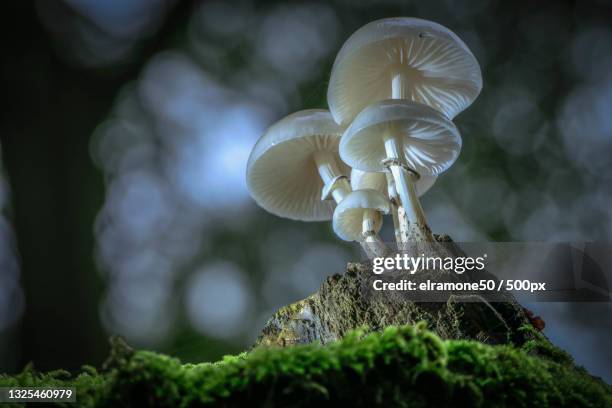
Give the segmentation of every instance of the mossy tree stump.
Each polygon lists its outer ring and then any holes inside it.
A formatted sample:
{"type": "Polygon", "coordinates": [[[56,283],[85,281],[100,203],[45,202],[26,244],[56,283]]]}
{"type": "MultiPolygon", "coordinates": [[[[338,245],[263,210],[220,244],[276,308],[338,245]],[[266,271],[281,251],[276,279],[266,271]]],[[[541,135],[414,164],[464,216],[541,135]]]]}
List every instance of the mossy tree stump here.
{"type": "MultiPolygon", "coordinates": [[[[532,323],[531,315],[510,295],[504,295],[503,301],[488,301],[484,295],[458,293],[449,295],[445,302],[416,302],[407,297],[383,291],[375,292],[369,289],[373,277],[371,265],[364,263],[349,263],[345,275],[336,274],[327,278],[316,293],[302,300],[281,308],[269,319],[255,345],[271,345],[284,346],[317,342],[325,344],[342,339],[349,331],[360,328],[376,331],[392,325],[412,325],[425,321],[430,329],[444,339],[456,339],[475,340],[489,344],[512,344],[520,346],[531,337],[518,329],[532,323]]],[[[438,241],[446,244],[442,249],[460,255],[460,250],[453,245],[449,236],[435,236],[438,241]]],[[[412,275],[408,278],[425,279],[433,274],[426,272],[430,275],[412,275]]],[[[495,278],[484,271],[479,273],[482,277],[495,278]]],[[[456,279],[455,275],[447,278],[456,279]]]]}

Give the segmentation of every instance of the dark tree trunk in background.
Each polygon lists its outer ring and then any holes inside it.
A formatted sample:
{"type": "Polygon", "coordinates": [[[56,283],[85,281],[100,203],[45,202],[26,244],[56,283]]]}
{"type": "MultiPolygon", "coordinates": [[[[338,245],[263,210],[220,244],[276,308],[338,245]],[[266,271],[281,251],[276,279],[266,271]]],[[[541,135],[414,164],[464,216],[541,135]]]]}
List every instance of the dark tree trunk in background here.
{"type": "Polygon", "coordinates": [[[8,46],[3,48],[3,98],[7,106],[3,109],[1,126],[3,162],[12,191],[12,203],[23,289],[25,294],[25,309],[18,341],[21,347],[19,368],[28,361],[33,361],[36,367],[44,370],[57,368],[76,369],[87,361],[98,362],[107,353],[100,339],[103,335],[97,313],[101,287],[92,256],[94,242],[92,222],[102,201],[103,189],[101,177],[91,162],[88,147],[91,132],[109,108],[119,84],[115,81],[94,81],[88,72],[69,68],[55,55],[51,38],[41,25],[30,2],[12,2],[12,6],[4,5],[2,26],[12,31],[2,35],[8,46]]]}
{"type": "Polygon", "coordinates": [[[58,57],[52,37],[40,23],[33,2],[2,2],[2,84],[3,107],[0,128],[2,163],[12,190],[13,226],[16,234],[22,285],[25,295],[25,310],[17,343],[21,350],[14,350],[19,362],[17,367],[0,367],[0,371],[20,368],[30,360],[41,370],[61,368],[74,370],[86,363],[96,365],[107,355],[107,339],[100,323],[98,311],[103,285],[93,259],[94,244],[93,225],[96,215],[103,203],[103,182],[101,173],[93,165],[89,151],[90,137],[95,128],[108,114],[121,86],[137,76],[146,61],[182,29],[193,6],[192,2],[183,2],[169,14],[163,27],[154,38],[150,38],[129,66],[103,72],[73,67],[58,57]]]}

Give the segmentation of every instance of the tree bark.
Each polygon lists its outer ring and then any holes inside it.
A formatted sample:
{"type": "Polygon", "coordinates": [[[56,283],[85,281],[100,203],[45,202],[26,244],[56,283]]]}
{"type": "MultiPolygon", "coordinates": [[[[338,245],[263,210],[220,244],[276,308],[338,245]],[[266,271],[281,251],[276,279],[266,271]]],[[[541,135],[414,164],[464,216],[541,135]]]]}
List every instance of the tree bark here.
{"type": "MultiPolygon", "coordinates": [[[[371,284],[373,276],[371,266],[364,263],[349,263],[345,275],[336,274],[327,278],[318,291],[307,298],[281,308],[269,319],[257,340],[256,345],[266,345],[285,346],[318,342],[325,344],[341,339],[350,330],[365,327],[369,330],[380,330],[387,326],[413,324],[423,321],[427,322],[429,328],[444,339],[458,339],[475,340],[490,344],[508,344],[521,345],[532,338],[528,331],[518,330],[523,326],[532,324],[528,312],[510,295],[505,296],[504,301],[489,302],[484,295],[459,293],[450,295],[444,302],[415,302],[406,297],[383,291],[379,292],[363,290],[371,284]]],[[[452,246],[452,242],[448,236],[436,236],[436,241],[448,243],[452,246]]],[[[490,274],[483,272],[487,278],[495,278],[490,274]]],[[[430,278],[441,277],[429,274],[430,278]]],[[[424,274],[421,279],[428,278],[424,274]]]]}

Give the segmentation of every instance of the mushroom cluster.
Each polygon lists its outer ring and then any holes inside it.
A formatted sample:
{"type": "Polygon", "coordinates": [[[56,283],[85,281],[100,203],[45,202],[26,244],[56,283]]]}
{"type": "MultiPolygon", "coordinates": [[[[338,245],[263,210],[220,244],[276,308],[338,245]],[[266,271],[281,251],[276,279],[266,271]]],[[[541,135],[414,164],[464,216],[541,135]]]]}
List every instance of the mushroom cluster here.
{"type": "Polygon", "coordinates": [[[448,29],[436,23],[416,18],[399,17],[374,21],[357,30],[343,45],[333,65],[328,91],[329,111],[320,109],[299,111],[288,116],[271,126],[254,147],[247,164],[247,185],[255,201],[266,210],[281,217],[305,221],[332,220],[334,232],[343,240],[360,242],[369,256],[383,256],[388,250],[379,236],[384,214],[392,214],[397,245],[435,241],[418,198],[435,183],[437,176],[448,169],[458,157],[462,143],[461,136],[452,119],[472,103],[482,88],[481,72],[477,60],[463,41],[448,29]]]}

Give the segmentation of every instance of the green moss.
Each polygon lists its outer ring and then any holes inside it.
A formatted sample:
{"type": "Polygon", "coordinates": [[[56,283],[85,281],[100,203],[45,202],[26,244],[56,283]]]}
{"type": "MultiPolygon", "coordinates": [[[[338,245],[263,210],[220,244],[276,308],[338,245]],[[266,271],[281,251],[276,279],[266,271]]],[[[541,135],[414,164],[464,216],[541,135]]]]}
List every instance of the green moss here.
{"type": "Polygon", "coordinates": [[[521,349],[530,355],[534,355],[570,365],[573,364],[573,358],[566,352],[556,347],[546,339],[542,333],[536,330],[533,326],[525,325],[519,329],[520,332],[527,333],[532,339],[527,341],[522,345],[521,349]]]}
{"type": "MultiPolygon", "coordinates": [[[[27,366],[22,372],[14,376],[0,375],[0,387],[43,387],[47,388],[56,387],[75,387],[77,391],[77,396],[79,405],[88,407],[101,406],[109,391],[109,381],[110,377],[100,374],[94,367],[88,366],[84,366],[81,373],[72,379],[71,374],[63,370],[57,370],[43,374],[35,371],[32,366],[27,366]]],[[[74,407],[75,403],[66,403],[63,405],[74,407]]],[[[6,404],[7,407],[14,406],[22,406],[19,404],[6,404]]]]}
{"type": "Polygon", "coordinates": [[[248,353],[227,357],[216,363],[182,364],[176,359],[150,352],[125,349],[114,353],[104,373],[100,374],[90,367],[76,379],[67,380],[64,373],[36,374],[30,368],[17,376],[0,378],[0,385],[74,384],[81,406],[160,406],[177,407],[200,406],[331,406],[346,403],[352,406],[471,406],[528,407],[566,406],[603,407],[612,406],[612,387],[578,369],[568,359],[558,360],[528,354],[544,346],[536,344],[541,338],[520,350],[511,346],[491,346],[472,341],[454,340],[444,341],[421,325],[390,327],[381,332],[366,334],[362,331],[352,332],[341,341],[327,345],[307,345],[282,348],[258,348],[248,353]]]}

